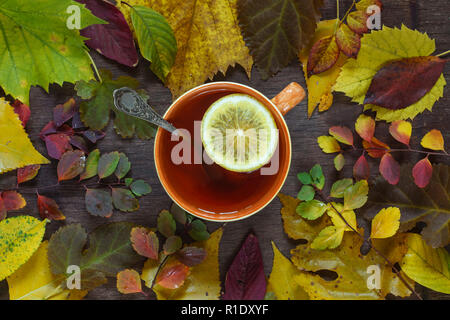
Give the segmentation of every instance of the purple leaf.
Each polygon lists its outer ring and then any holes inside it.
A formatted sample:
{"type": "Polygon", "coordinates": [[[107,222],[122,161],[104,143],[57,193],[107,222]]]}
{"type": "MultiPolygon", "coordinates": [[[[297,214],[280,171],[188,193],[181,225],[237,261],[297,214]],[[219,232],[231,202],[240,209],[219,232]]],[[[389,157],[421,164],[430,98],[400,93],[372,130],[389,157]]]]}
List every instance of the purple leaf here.
{"type": "Polygon", "coordinates": [[[53,110],[53,120],[56,126],[59,127],[72,118],[75,112],[75,100],[72,98],[63,104],[60,104],[56,106],[53,110]]]}
{"type": "Polygon", "coordinates": [[[83,133],[83,134],[87,139],[93,143],[95,143],[99,140],[104,138],[105,137],[105,133],[101,131],[96,131],[88,130],[84,132],[83,133]]]}
{"type": "Polygon", "coordinates": [[[59,160],[66,151],[68,151],[72,150],[72,148],[69,142],[71,138],[67,135],[62,133],[55,133],[57,134],[52,134],[45,137],[45,141],[48,154],[51,158],[57,159],[59,160]]]}
{"type": "Polygon", "coordinates": [[[85,128],[86,127],[81,120],[81,117],[79,112],[79,108],[78,107],[75,111],[75,112],[72,119],[72,128],[75,129],[85,128]]]}
{"type": "Polygon", "coordinates": [[[75,135],[71,137],[70,138],[70,144],[75,147],[83,151],[87,154],[89,153],[88,147],[86,141],[83,137],[75,135]]]}
{"type": "Polygon", "coordinates": [[[90,39],[86,40],[86,44],[106,57],[116,61],[126,66],[133,67],[137,65],[138,61],[138,56],[132,33],[122,13],[112,4],[106,1],[102,0],[95,1],[91,0],[76,0],[79,2],[85,4],[88,9],[97,17],[109,22],[109,24],[98,24],[90,26],[80,31],[81,35],[90,39]]]}
{"type": "Polygon", "coordinates": [[[266,281],[263,266],[262,256],[256,235],[250,234],[247,238],[234,260],[227,273],[225,283],[225,292],[223,296],[223,300],[263,300],[266,292],[266,281]]]}

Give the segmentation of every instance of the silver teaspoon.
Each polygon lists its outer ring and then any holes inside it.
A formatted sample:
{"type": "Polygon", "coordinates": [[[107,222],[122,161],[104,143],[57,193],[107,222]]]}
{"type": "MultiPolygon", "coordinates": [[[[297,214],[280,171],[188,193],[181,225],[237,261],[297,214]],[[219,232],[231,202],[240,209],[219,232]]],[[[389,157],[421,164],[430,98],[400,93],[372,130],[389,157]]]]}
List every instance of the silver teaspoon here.
{"type": "Polygon", "coordinates": [[[177,130],[174,126],[164,119],[150,107],[142,97],[135,91],[127,87],[123,87],[119,89],[113,91],[114,103],[115,107],[119,110],[127,114],[127,115],[141,119],[156,125],[172,133],[173,133],[177,130]]]}

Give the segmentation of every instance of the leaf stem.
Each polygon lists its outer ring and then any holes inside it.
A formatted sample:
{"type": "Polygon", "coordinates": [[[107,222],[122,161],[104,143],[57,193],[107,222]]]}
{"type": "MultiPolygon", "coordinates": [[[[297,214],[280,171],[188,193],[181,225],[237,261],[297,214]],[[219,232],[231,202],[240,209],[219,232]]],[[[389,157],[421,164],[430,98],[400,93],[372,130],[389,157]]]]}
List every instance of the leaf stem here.
{"type": "Polygon", "coordinates": [[[99,82],[102,83],[103,81],[98,70],[96,65],[92,57],[86,49],[86,54],[87,54],[90,60],[94,70],[99,82]]]}
{"type": "Polygon", "coordinates": [[[153,280],[150,289],[154,289],[153,288],[156,283],[156,279],[159,273],[169,257],[169,255],[165,256],[164,258],[158,267],[157,271],[156,272],[153,280]]]}
{"type": "MultiPolygon", "coordinates": [[[[356,0],[353,0],[353,2],[349,9],[347,11],[344,16],[339,22],[339,25],[342,24],[349,14],[351,10],[352,10],[356,3],[356,0]]],[[[339,16],[338,19],[339,20],[339,16]]]]}
{"type": "Polygon", "coordinates": [[[435,56],[438,57],[444,56],[450,53],[450,50],[447,51],[437,55],[435,56]]]}
{"type": "Polygon", "coordinates": [[[337,8],[337,12],[336,17],[337,15],[336,21],[337,19],[336,23],[334,33],[336,33],[338,25],[340,24],[340,5],[339,0],[337,0],[336,3],[337,8]]]}
{"type": "Polygon", "coordinates": [[[338,209],[334,206],[332,202],[329,202],[327,196],[326,198],[321,190],[315,188],[317,192],[324,202],[330,204],[335,211],[350,229],[354,232],[361,238],[363,242],[368,242],[370,246],[380,257],[386,261],[386,262],[392,269],[401,282],[420,300],[424,300],[411,286],[403,277],[400,272],[394,264],[380,251],[369,241],[367,241],[361,233],[357,230],[349,223],[338,209]]]}

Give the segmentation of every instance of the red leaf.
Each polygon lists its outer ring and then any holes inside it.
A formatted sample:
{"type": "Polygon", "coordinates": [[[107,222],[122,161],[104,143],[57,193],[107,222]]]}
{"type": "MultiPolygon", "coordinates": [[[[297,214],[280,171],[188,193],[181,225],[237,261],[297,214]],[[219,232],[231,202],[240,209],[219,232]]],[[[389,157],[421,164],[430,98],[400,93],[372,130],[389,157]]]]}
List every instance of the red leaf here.
{"type": "Polygon", "coordinates": [[[399,182],[400,178],[400,166],[396,160],[394,159],[390,153],[386,153],[382,158],[380,163],[379,170],[382,175],[390,184],[395,185],[399,182]]]}
{"type": "Polygon", "coordinates": [[[421,57],[405,58],[390,62],[379,70],[373,79],[365,98],[364,104],[371,104],[386,108],[395,110],[407,107],[417,102],[431,90],[442,73],[445,65],[446,60],[433,56],[421,57]]]}
{"type": "Polygon", "coordinates": [[[223,300],[263,300],[266,292],[266,280],[264,272],[262,257],[257,237],[250,233],[235,258],[227,273],[225,283],[225,292],[223,296],[223,300]]]}
{"type": "Polygon", "coordinates": [[[189,267],[175,260],[166,264],[162,269],[158,275],[156,279],[156,283],[161,286],[168,289],[176,289],[182,286],[185,280],[189,273],[189,267]]]}
{"type": "Polygon", "coordinates": [[[18,113],[19,118],[22,122],[23,127],[25,127],[31,115],[31,113],[30,109],[28,105],[24,104],[21,101],[17,100],[16,99],[12,105],[13,109],[14,107],[14,111],[17,115],[18,113]]]}
{"type": "Polygon", "coordinates": [[[389,151],[390,147],[386,144],[374,137],[373,137],[371,142],[365,141],[362,142],[364,148],[371,158],[381,158],[389,151]]]}
{"type": "Polygon", "coordinates": [[[313,46],[310,51],[310,52],[307,64],[307,68],[308,78],[312,75],[321,73],[333,67],[337,61],[339,57],[340,51],[336,42],[334,36],[327,36],[317,41],[313,46]]]}
{"type": "Polygon", "coordinates": [[[1,221],[6,218],[7,214],[7,212],[4,206],[4,203],[1,197],[0,198],[0,221],[1,221]]]}
{"type": "Polygon", "coordinates": [[[59,207],[56,202],[52,199],[44,196],[38,195],[37,203],[39,212],[41,217],[41,218],[45,219],[54,220],[65,220],[65,216],[64,215],[59,208],[59,207]]]}
{"type": "Polygon", "coordinates": [[[0,193],[3,202],[3,206],[6,211],[17,210],[21,209],[26,206],[26,202],[22,195],[15,191],[5,191],[0,193]]]}
{"type": "Polygon", "coordinates": [[[342,143],[349,145],[353,145],[354,141],[353,134],[351,130],[349,128],[345,127],[334,126],[329,129],[329,134],[335,138],[337,140],[342,143]]]}
{"type": "Polygon", "coordinates": [[[134,227],[131,232],[131,239],[132,245],[135,251],[140,255],[154,260],[158,260],[159,256],[158,251],[159,253],[159,240],[154,231],[149,231],[145,228],[141,227],[134,227]]]}
{"type": "Polygon", "coordinates": [[[69,180],[74,178],[79,175],[84,171],[86,158],[84,153],[80,150],[75,150],[73,151],[69,151],[63,154],[59,162],[57,167],[58,181],[69,180]]]}
{"type": "Polygon", "coordinates": [[[29,181],[35,178],[37,175],[40,169],[40,165],[30,165],[25,167],[17,169],[17,184],[20,184],[24,182],[29,181]]]}
{"type": "Polygon", "coordinates": [[[346,24],[341,24],[337,31],[336,36],[336,41],[339,48],[344,54],[351,58],[355,58],[358,54],[361,46],[361,39],[360,35],[351,30],[346,24]]]}
{"type": "Polygon", "coordinates": [[[55,133],[57,134],[52,134],[45,137],[45,141],[48,154],[51,158],[57,159],[59,160],[63,154],[67,151],[72,150],[72,148],[70,144],[70,138],[68,135],[60,133],[55,133]]]}
{"type": "Polygon", "coordinates": [[[57,105],[53,110],[53,120],[56,126],[59,127],[63,125],[64,123],[72,118],[75,112],[75,100],[72,98],[63,104],[57,105]]]}
{"type": "Polygon", "coordinates": [[[48,135],[58,133],[62,133],[71,136],[75,133],[74,132],[72,128],[66,124],[58,128],[53,121],[51,121],[41,130],[40,134],[40,138],[45,141],[45,137],[48,135]]]}
{"type": "Polygon", "coordinates": [[[86,7],[96,16],[110,23],[108,24],[98,24],[90,26],[80,31],[80,34],[90,39],[86,40],[86,44],[108,58],[130,67],[136,66],[138,62],[138,56],[132,33],[129,26],[122,13],[112,4],[104,0],[99,1],[77,0],[78,2],[86,4],[86,7]]]}
{"type": "Polygon", "coordinates": [[[364,155],[360,155],[362,156],[358,159],[353,168],[353,174],[356,180],[368,180],[370,176],[370,170],[369,165],[364,155]]]}
{"type": "Polygon", "coordinates": [[[204,249],[195,247],[185,247],[177,252],[176,255],[177,259],[182,263],[190,267],[197,265],[204,261],[207,255],[206,251],[204,249]]]}
{"type": "Polygon", "coordinates": [[[429,183],[432,177],[433,169],[432,165],[428,159],[428,157],[426,157],[418,162],[414,167],[412,171],[412,175],[413,175],[415,183],[419,188],[425,188],[429,183]]]}

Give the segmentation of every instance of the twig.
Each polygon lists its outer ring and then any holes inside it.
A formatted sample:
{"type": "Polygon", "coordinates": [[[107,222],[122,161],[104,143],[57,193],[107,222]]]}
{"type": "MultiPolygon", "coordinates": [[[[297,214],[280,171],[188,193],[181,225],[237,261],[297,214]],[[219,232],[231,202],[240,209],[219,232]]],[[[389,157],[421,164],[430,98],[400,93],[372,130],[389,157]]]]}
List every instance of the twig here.
{"type": "Polygon", "coordinates": [[[428,155],[445,156],[450,156],[446,151],[440,152],[432,152],[420,150],[412,149],[394,149],[380,148],[372,147],[366,149],[356,148],[344,150],[344,152],[347,151],[377,151],[396,152],[408,152],[424,154],[428,155]]]}
{"type": "Polygon", "coordinates": [[[150,288],[150,289],[154,289],[153,288],[156,283],[156,279],[159,273],[169,257],[169,255],[165,256],[164,258],[158,267],[157,271],[152,282],[152,284],[150,288]]]}
{"type": "Polygon", "coordinates": [[[438,57],[444,56],[450,53],[450,50],[447,51],[437,55],[435,56],[438,57]]]}

